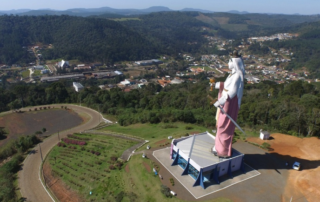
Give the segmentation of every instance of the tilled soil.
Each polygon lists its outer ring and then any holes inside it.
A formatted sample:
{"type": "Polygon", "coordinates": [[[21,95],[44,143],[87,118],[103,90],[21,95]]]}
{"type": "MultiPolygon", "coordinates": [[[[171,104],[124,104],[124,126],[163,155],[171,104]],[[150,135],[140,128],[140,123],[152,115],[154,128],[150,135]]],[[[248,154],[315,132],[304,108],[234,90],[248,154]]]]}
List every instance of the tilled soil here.
{"type": "Polygon", "coordinates": [[[59,109],[51,109],[49,110],[33,111],[29,112],[29,111],[21,113],[13,113],[0,117],[0,127],[4,127],[9,132],[6,139],[0,140],[0,146],[4,145],[12,139],[16,139],[20,136],[27,135],[31,135],[38,131],[42,131],[43,128],[46,128],[46,132],[45,132],[40,136],[48,136],[55,133],[74,127],[83,123],[83,119],[76,114],[76,113],[71,110],[59,109]]]}
{"type": "Polygon", "coordinates": [[[64,184],[59,178],[52,175],[51,169],[47,162],[43,166],[43,174],[45,177],[46,184],[54,194],[54,195],[59,201],[64,202],[82,202],[83,200],[79,197],[77,193],[73,191],[64,184]]]}

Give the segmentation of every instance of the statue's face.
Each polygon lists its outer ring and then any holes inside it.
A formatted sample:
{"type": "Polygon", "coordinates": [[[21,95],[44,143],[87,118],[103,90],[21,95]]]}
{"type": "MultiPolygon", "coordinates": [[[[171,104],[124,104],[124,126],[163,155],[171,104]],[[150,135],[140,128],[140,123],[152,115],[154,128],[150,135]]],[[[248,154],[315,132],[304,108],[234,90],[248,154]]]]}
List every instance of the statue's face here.
{"type": "Polygon", "coordinates": [[[228,65],[230,70],[233,70],[234,68],[234,66],[232,60],[230,58],[228,65]]]}

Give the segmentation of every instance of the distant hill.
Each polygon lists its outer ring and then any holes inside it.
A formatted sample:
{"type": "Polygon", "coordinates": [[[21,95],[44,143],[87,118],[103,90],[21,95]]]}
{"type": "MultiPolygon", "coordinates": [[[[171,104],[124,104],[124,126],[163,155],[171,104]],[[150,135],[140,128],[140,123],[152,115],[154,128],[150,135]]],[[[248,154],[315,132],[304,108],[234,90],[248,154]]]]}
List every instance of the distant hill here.
{"type": "MultiPolygon", "coordinates": [[[[14,13],[14,14],[30,16],[49,15],[63,15],[78,16],[87,17],[85,16],[100,15],[110,13],[114,14],[127,16],[132,15],[137,15],[148,14],[152,12],[157,12],[172,11],[174,11],[166,7],[158,6],[148,8],[144,9],[116,9],[108,7],[94,8],[87,9],[85,8],[75,8],[62,11],[56,10],[45,9],[37,10],[29,10],[21,11],[14,13]]],[[[10,10],[8,12],[3,14],[10,14],[10,10]]]]}
{"type": "Polygon", "coordinates": [[[96,16],[87,18],[71,16],[54,16],[50,15],[44,16],[0,16],[0,64],[10,64],[19,63],[25,64],[34,60],[33,55],[28,53],[24,47],[37,44],[53,44],[52,48],[42,51],[43,59],[48,60],[62,58],[66,60],[75,59],[85,62],[91,62],[95,61],[105,63],[112,63],[125,60],[130,61],[156,58],[161,54],[169,54],[174,55],[183,52],[197,53],[207,41],[203,38],[202,26],[212,27],[194,18],[194,13],[176,12],[159,12],[141,16],[135,20],[127,19],[116,21],[103,19],[103,16],[114,15],[119,16],[116,14],[103,14],[100,18],[96,16]]]}
{"type": "Polygon", "coordinates": [[[271,33],[275,31],[280,28],[287,29],[292,26],[302,23],[307,22],[313,22],[320,21],[320,15],[286,15],[276,14],[272,15],[264,14],[251,13],[245,14],[237,14],[234,10],[233,13],[222,13],[220,12],[199,14],[196,18],[201,21],[214,26],[217,26],[225,30],[237,33],[238,34],[250,36],[251,35],[260,35],[266,33],[271,33]]]}
{"type": "Polygon", "coordinates": [[[185,8],[180,11],[186,11],[186,12],[190,11],[194,12],[209,13],[214,13],[214,11],[199,9],[189,8],[185,8]]]}
{"type": "Polygon", "coordinates": [[[226,13],[240,14],[248,14],[250,13],[246,11],[242,11],[233,10],[229,11],[226,13]]]}

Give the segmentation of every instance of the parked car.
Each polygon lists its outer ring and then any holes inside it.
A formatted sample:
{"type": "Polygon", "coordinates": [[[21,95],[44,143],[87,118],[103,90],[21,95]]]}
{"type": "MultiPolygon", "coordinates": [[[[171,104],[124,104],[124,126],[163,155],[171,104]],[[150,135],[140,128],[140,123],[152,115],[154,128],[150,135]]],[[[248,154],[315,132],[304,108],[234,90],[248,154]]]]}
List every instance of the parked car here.
{"type": "Polygon", "coordinates": [[[298,162],[294,162],[293,167],[293,169],[298,170],[300,170],[300,163],[298,162]]]}

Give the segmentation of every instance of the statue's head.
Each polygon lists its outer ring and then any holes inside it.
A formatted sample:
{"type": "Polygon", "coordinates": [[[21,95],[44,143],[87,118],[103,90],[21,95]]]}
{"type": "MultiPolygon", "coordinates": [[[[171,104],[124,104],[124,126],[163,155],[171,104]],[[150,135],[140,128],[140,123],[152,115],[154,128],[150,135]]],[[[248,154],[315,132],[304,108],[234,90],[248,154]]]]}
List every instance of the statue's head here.
{"type": "Polygon", "coordinates": [[[229,55],[233,58],[240,58],[241,56],[241,54],[236,50],[235,50],[229,55]]]}

